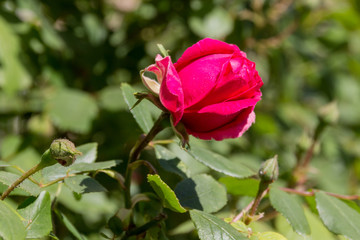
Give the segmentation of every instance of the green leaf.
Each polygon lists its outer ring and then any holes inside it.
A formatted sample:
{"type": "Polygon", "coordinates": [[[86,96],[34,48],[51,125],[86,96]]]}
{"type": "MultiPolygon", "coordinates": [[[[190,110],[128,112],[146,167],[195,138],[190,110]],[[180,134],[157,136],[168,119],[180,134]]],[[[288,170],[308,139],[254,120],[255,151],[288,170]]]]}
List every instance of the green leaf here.
{"type": "Polygon", "coordinates": [[[186,171],[187,173],[187,168],[185,164],[178,158],[177,158],[175,154],[170,151],[166,148],[162,146],[156,145],[155,148],[155,153],[160,165],[167,171],[172,172],[178,175],[183,178],[187,178],[186,171]]]}
{"type": "Polygon", "coordinates": [[[14,154],[18,149],[22,141],[22,139],[20,136],[16,135],[9,135],[4,138],[3,137],[2,143],[0,149],[0,154],[2,159],[5,159],[14,154]]]}
{"type": "Polygon", "coordinates": [[[325,225],[328,229],[336,234],[343,235],[351,239],[360,239],[360,214],[355,210],[348,206],[347,204],[336,198],[328,195],[323,192],[317,192],[315,195],[317,205],[317,209],[319,213],[321,219],[325,225]]]}
{"type": "Polygon", "coordinates": [[[171,189],[166,183],[162,181],[159,175],[155,174],[154,175],[148,174],[147,177],[148,181],[154,190],[161,199],[163,203],[164,207],[168,208],[176,212],[178,212],[182,213],[186,212],[186,209],[181,206],[178,199],[175,194],[171,189]]]}
{"type": "MultiPolygon", "coordinates": [[[[40,187],[32,182],[30,180],[26,179],[17,187],[20,188],[28,193],[33,196],[35,196],[39,195],[40,191],[40,187]]],[[[9,186],[14,182],[21,176],[19,175],[3,171],[0,171],[0,182],[1,182],[6,185],[9,186]]]]}
{"type": "Polygon", "coordinates": [[[182,206],[187,207],[192,209],[196,209],[211,213],[219,210],[224,207],[227,201],[226,189],[214,179],[210,175],[203,174],[197,175],[191,178],[186,179],[182,181],[176,186],[175,191],[176,195],[179,199],[182,206]]]}
{"type": "Polygon", "coordinates": [[[70,168],[72,170],[69,172],[73,173],[80,172],[87,172],[94,171],[102,169],[108,169],[117,165],[121,163],[123,161],[119,160],[110,160],[108,161],[99,162],[91,163],[81,163],[81,162],[74,165],[70,168]]]}
{"type": "Polygon", "coordinates": [[[114,111],[112,112],[119,111],[125,109],[126,109],[126,104],[124,100],[123,95],[121,88],[117,86],[115,87],[111,86],[103,89],[99,92],[99,102],[101,107],[109,111],[114,111]]]}
{"type": "Polygon", "coordinates": [[[192,147],[191,151],[188,152],[195,158],[195,159],[216,171],[226,174],[226,175],[238,178],[245,178],[255,174],[257,173],[244,165],[239,163],[233,162],[217,154],[205,149],[196,147],[192,147]]]}
{"type": "Polygon", "coordinates": [[[247,196],[255,197],[257,193],[259,185],[259,181],[260,180],[248,178],[250,179],[239,179],[232,177],[224,177],[219,179],[219,182],[225,185],[227,192],[234,195],[247,196]]]}
{"type": "Polygon", "coordinates": [[[107,191],[99,182],[92,178],[88,176],[84,175],[77,175],[71,177],[65,178],[64,183],[73,191],[79,194],[89,193],[94,192],[105,192],[107,191]]]}
{"type": "Polygon", "coordinates": [[[1,73],[0,80],[0,85],[7,93],[11,93],[28,88],[31,84],[31,78],[25,67],[24,67],[20,58],[20,54],[22,50],[19,37],[13,30],[13,27],[6,22],[1,16],[0,18],[0,69],[1,73]]]}
{"type": "Polygon", "coordinates": [[[270,199],[272,206],[286,218],[297,233],[301,235],[308,235],[311,233],[309,224],[308,223],[303,210],[300,203],[294,197],[287,193],[276,188],[272,188],[270,191],[270,199]]]}
{"type": "Polygon", "coordinates": [[[47,102],[46,109],[50,117],[56,126],[63,130],[76,132],[79,133],[87,133],[91,128],[92,122],[96,116],[98,111],[97,106],[95,100],[91,96],[84,92],[78,90],[70,89],[61,89],[54,94],[47,102]]]}
{"type": "Polygon", "coordinates": [[[0,200],[0,239],[1,237],[5,240],[18,240],[25,239],[26,234],[25,229],[21,220],[21,216],[5,202],[0,200]]]}
{"type": "MultiPolygon", "coordinates": [[[[139,126],[145,133],[149,132],[153,125],[153,120],[150,112],[144,105],[140,103],[136,107],[131,110],[130,110],[139,126]]],[[[137,101],[137,100],[134,96],[135,91],[129,84],[123,83],[121,86],[123,94],[124,97],[127,104],[130,109],[134,106],[137,101]]]]}
{"type": "Polygon", "coordinates": [[[94,143],[89,143],[78,146],[77,149],[78,150],[83,153],[81,154],[83,155],[78,156],[75,163],[94,163],[97,157],[97,151],[98,145],[95,141],[94,143]]]}
{"type": "Polygon", "coordinates": [[[218,218],[208,213],[197,210],[191,210],[190,213],[191,218],[195,225],[198,231],[199,238],[202,240],[240,240],[244,240],[248,239],[239,232],[229,224],[218,218]]]}
{"type": "Polygon", "coordinates": [[[65,226],[74,236],[76,239],[81,240],[86,240],[86,236],[85,238],[75,227],[65,215],[56,210],[55,212],[60,220],[65,226]]]}
{"type": "Polygon", "coordinates": [[[36,200],[32,203],[26,207],[18,210],[19,214],[25,219],[23,222],[27,232],[27,238],[40,238],[48,235],[52,229],[51,206],[51,200],[50,195],[47,191],[42,191],[36,200]]]}

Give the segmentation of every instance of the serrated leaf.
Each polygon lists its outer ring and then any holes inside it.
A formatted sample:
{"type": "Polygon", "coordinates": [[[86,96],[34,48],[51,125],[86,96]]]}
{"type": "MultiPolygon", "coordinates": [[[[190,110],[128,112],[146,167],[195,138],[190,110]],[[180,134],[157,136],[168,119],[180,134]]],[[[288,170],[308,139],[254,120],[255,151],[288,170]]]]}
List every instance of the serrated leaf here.
{"type": "Polygon", "coordinates": [[[196,147],[192,147],[191,151],[188,152],[197,160],[212,169],[219,172],[226,174],[226,175],[238,178],[245,178],[256,174],[257,173],[244,165],[239,163],[233,162],[229,160],[224,157],[205,149],[196,147]]]}
{"type": "Polygon", "coordinates": [[[166,148],[162,146],[155,146],[155,153],[160,165],[167,171],[172,172],[178,175],[183,178],[187,178],[186,174],[187,168],[185,164],[173,153],[166,148]]]}
{"type": "Polygon", "coordinates": [[[25,239],[26,235],[25,228],[21,220],[21,216],[5,202],[0,200],[0,238],[2,238],[5,240],[18,240],[25,239]]]}
{"type": "MultiPolygon", "coordinates": [[[[130,110],[136,121],[140,127],[145,133],[149,132],[152,127],[154,122],[153,121],[150,111],[144,107],[144,105],[140,103],[136,107],[131,110],[130,110]]],[[[135,91],[129,84],[123,83],[121,86],[124,98],[129,108],[131,109],[137,101],[137,100],[134,96],[135,91]]]]}
{"type": "MultiPolygon", "coordinates": [[[[82,166],[88,163],[89,164],[95,162],[95,161],[97,157],[97,143],[86,143],[88,144],[81,145],[77,147],[77,151],[78,149],[83,154],[79,156],[76,159],[74,164],[67,167],[65,167],[59,164],[56,164],[52,166],[43,169],[42,172],[42,181],[45,182],[50,181],[66,176],[67,173],[71,173],[71,171],[74,167],[76,169],[78,164],[82,164],[79,166],[82,166]]],[[[72,173],[80,172],[78,170],[74,170],[72,173]]],[[[91,168],[91,165],[87,167],[91,168]]]]}
{"type": "Polygon", "coordinates": [[[348,206],[347,204],[336,198],[328,195],[323,192],[316,192],[315,196],[317,207],[320,217],[323,222],[328,229],[336,234],[343,235],[351,239],[355,240],[360,239],[360,214],[355,210],[348,206]]]}
{"type": "Polygon", "coordinates": [[[46,107],[48,113],[54,124],[63,130],[69,131],[73,131],[79,133],[87,133],[91,128],[92,122],[96,116],[98,111],[96,102],[91,96],[84,92],[78,90],[70,89],[62,89],[55,93],[48,101],[46,107]]]}
{"type": "Polygon", "coordinates": [[[18,210],[19,214],[24,218],[23,223],[26,228],[27,235],[25,236],[28,238],[40,238],[48,235],[52,229],[51,208],[51,203],[50,194],[43,190],[35,201],[26,207],[18,210]]]}
{"type": "Polygon", "coordinates": [[[92,178],[88,176],[84,175],[76,175],[71,177],[65,178],[64,183],[73,191],[79,194],[89,193],[94,192],[105,192],[107,191],[99,182],[92,178]]]}
{"type": "Polygon", "coordinates": [[[121,163],[123,161],[119,160],[111,160],[107,161],[91,163],[80,163],[73,165],[70,169],[70,173],[83,172],[87,172],[94,171],[102,169],[108,169],[117,165],[121,163]]]}
{"type": "Polygon", "coordinates": [[[219,182],[225,185],[226,188],[228,193],[235,195],[248,196],[255,197],[257,193],[259,185],[259,181],[260,180],[248,178],[250,179],[239,179],[232,177],[224,177],[219,179],[219,182]]]}
{"type": "Polygon", "coordinates": [[[215,212],[219,210],[226,205],[227,199],[226,189],[219,183],[209,175],[201,174],[202,175],[197,175],[191,178],[186,179],[182,181],[176,186],[175,191],[176,195],[180,201],[181,205],[188,208],[201,210],[205,212],[215,212]]]}
{"type": "Polygon", "coordinates": [[[273,207],[285,217],[289,222],[293,228],[298,234],[303,235],[308,235],[311,233],[310,228],[301,205],[294,197],[287,193],[276,188],[272,188],[270,191],[270,201],[273,207]]]}
{"type": "MultiPolygon", "coordinates": [[[[20,188],[28,193],[33,196],[37,196],[40,192],[41,191],[39,186],[30,181],[31,180],[26,179],[17,187],[20,188]]],[[[8,186],[9,186],[14,182],[21,176],[19,175],[3,171],[0,171],[0,182],[8,186]]]]}
{"type": "Polygon", "coordinates": [[[176,212],[178,212],[182,213],[186,212],[186,209],[181,206],[178,199],[175,194],[171,189],[166,183],[162,181],[159,175],[155,174],[154,175],[148,174],[147,179],[150,184],[154,190],[161,199],[163,203],[164,207],[168,208],[176,212]]]}
{"type": "Polygon", "coordinates": [[[191,210],[190,213],[191,218],[195,225],[198,231],[199,238],[202,240],[245,240],[248,239],[239,232],[229,224],[218,218],[208,213],[197,210],[191,210]]]}

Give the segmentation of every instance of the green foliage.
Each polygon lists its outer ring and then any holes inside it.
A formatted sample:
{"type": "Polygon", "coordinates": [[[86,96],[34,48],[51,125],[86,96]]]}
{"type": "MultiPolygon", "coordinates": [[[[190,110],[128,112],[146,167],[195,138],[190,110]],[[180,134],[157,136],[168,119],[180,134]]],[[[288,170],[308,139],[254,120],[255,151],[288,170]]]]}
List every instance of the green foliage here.
{"type": "Polygon", "coordinates": [[[206,212],[210,213],[219,211],[227,202],[226,189],[214,179],[210,176],[205,174],[201,174],[184,180],[178,183],[175,189],[175,192],[182,206],[187,207],[191,209],[197,209],[206,212]]]}
{"type": "Polygon", "coordinates": [[[340,200],[330,196],[322,192],[318,192],[320,193],[316,193],[316,197],[317,209],[321,218],[323,222],[329,230],[337,234],[343,235],[351,239],[358,239],[360,236],[360,228],[359,230],[360,222],[360,214],[356,211],[340,200]]]}
{"type": "Polygon", "coordinates": [[[305,216],[301,205],[294,196],[292,196],[276,188],[272,188],[270,191],[270,200],[273,207],[279,212],[288,220],[295,231],[299,234],[305,236],[310,234],[310,228],[305,216]]]}
{"type": "Polygon", "coordinates": [[[240,178],[245,178],[255,174],[257,173],[246,166],[237,162],[232,162],[225,158],[217,154],[205,149],[194,147],[193,147],[190,152],[191,155],[197,160],[204,164],[210,168],[219,172],[221,172],[229,176],[240,178]]]}
{"type": "Polygon", "coordinates": [[[52,229],[51,208],[51,202],[50,195],[47,191],[42,191],[34,202],[21,209],[18,209],[19,214],[24,218],[23,223],[26,229],[27,235],[26,233],[26,238],[40,238],[48,235],[52,229]]]}
{"type": "Polygon", "coordinates": [[[160,198],[162,200],[164,207],[168,208],[176,212],[184,213],[186,210],[180,203],[176,195],[166,183],[162,181],[159,175],[150,175],[150,173],[147,177],[148,181],[154,190],[160,198]]]}
{"type": "Polygon", "coordinates": [[[151,128],[153,126],[153,122],[150,111],[143,106],[145,105],[140,104],[135,108],[133,108],[135,104],[137,101],[133,94],[135,93],[135,90],[129,85],[125,83],[123,83],[121,87],[122,89],[123,95],[128,106],[131,110],[130,110],[141,129],[145,132],[148,132],[151,128]]]}
{"type": "Polygon", "coordinates": [[[6,203],[2,201],[0,201],[0,212],[2,217],[0,219],[0,237],[4,238],[4,240],[9,240],[24,239],[26,235],[25,227],[23,225],[21,216],[13,209],[6,203]]]}
{"type": "Polygon", "coordinates": [[[8,218],[0,217],[0,239],[23,239],[33,231],[23,227],[21,211],[35,211],[35,206],[52,207],[54,233],[49,234],[49,215],[41,213],[34,224],[44,224],[36,238],[72,239],[97,239],[105,234],[108,238],[193,240],[220,236],[224,239],[231,239],[232,233],[240,240],[238,233],[251,239],[283,239],[281,234],[290,240],[306,239],[359,239],[359,198],[351,195],[359,193],[360,169],[360,69],[360,5],[356,0],[334,1],[266,1],[184,0],[69,1],[5,0],[0,2],[0,193],[4,192],[19,176],[39,162],[41,155],[55,138],[66,138],[74,142],[83,155],[78,157],[74,165],[65,168],[59,165],[46,168],[27,179],[15,189],[5,201],[0,201],[0,215],[8,218]],[[204,37],[211,37],[235,44],[254,62],[264,83],[261,100],[255,109],[256,121],[241,138],[221,141],[200,141],[190,136],[191,150],[185,151],[180,147],[171,129],[164,123],[164,129],[142,152],[139,159],[147,161],[158,173],[146,183],[149,168],[141,166],[134,170],[131,183],[132,209],[125,209],[124,184],[129,153],[136,141],[148,133],[160,111],[145,100],[129,111],[136,103],[135,92],[144,90],[138,72],[153,63],[158,50],[157,45],[162,44],[175,63],[185,49],[204,37]],[[250,225],[243,224],[244,217],[231,226],[220,219],[231,219],[245,209],[256,196],[259,185],[256,175],[262,161],[276,154],[279,158],[279,179],[274,183],[268,197],[263,198],[250,225]],[[317,140],[309,167],[305,170],[300,167],[312,142],[315,130],[320,120],[318,110],[329,102],[336,102],[339,113],[339,121],[326,127],[317,140]],[[297,197],[307,201],[295,201],[293,194],[277,190],[278,186],[292,188],[297,185],[303,169],[307,181],[296,189],[315,189],[298,193],[315,196],[297,197]],[[140,230],[145,226],[146,231],[125,237],[127,230],[140,230]],[[274,211],[282,213],[270,220],[265,217],[274,211]],[[265,213],[264,221],[256,221],[260,211],[265,213]],[[336,193],[336,199],[319,191],[336,193]],[[358,200],[341,200],[343,196],[358,200]],[[120,219],[121,223],[113,222],[108,219],[120,219]],[[235,224],[241,225],[243,230],[236,229],[235,224]],[[194,229],[194,222],[199,234],[194,229]]]}
{"type": "Polygon", "coordinates": [[[199,237],[202,240],[215,240],[219,239],[228,240],[237,240],[248,239],[244,236],[229,224],[220,219],[215,216],[208,213],[197,210],[191,210],[190,213],[191,218],[195,224],[198,231],[199,237]]]}

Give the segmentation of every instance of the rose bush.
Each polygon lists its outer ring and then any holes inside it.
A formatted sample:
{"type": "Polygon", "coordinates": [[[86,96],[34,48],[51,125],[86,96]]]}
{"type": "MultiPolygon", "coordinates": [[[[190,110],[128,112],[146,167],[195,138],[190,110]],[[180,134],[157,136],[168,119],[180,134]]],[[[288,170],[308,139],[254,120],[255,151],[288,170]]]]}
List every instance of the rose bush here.
{"type": "Polygon", "coordinates": [[[203,39],[186,50],[177,62],[173,64],[170,57],[163,57],[159,55],[155,58],[156,63],[143,70],[141,74],[143,82],[149,90],[158,95],[162,104],[171,114],[173,123],[175,126],[181,121],[184,125],[188,133],[198,138],[207,140],[211,139],[220,140],[227,138],[236,138],[241,136],[251,125],[255,120],[254,107],[261,98],[260,88],[263,83],[255,67],[255,63],[247,59],[245,54],[235,45],[212,39],[203,39]],[[156,81],[144,75],[145,72],[153,72],[158,77],[156,81]]]}

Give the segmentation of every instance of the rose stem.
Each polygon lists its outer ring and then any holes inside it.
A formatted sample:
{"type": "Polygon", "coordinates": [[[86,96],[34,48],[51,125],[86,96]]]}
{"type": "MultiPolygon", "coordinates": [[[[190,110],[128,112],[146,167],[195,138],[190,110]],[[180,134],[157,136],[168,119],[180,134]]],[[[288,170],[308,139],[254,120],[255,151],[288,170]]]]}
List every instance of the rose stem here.
{"type": "Polygon", "coordinates": [[[30,176],[44,168],[51,165],[55,164],[56,162],[51,155],[50,150],[46,150],[42,156],[41,159],[40,163],[39,163],[32,168],[27,171],[8,187],[8,188],[2,195],[0,199],[0,200],[4,200],[14,189],[26,179],[30,176]]]}
{"type": "Polygon", "coordinates": [[[129,159],[126,170],[125,177],[125,207],[129,209],[131,206],[130,186],[131,182],[132,170],[133,170],[130,166],[130,164],[138,159],[142,150],[146,147],[149,143],[163,128],[161,125],[161,123],[165,118],[169,117],[169,113],[163,112],[161,114],[149,132],[145,137],[140,139],[134,146],[130,152],[129,159]]]}

